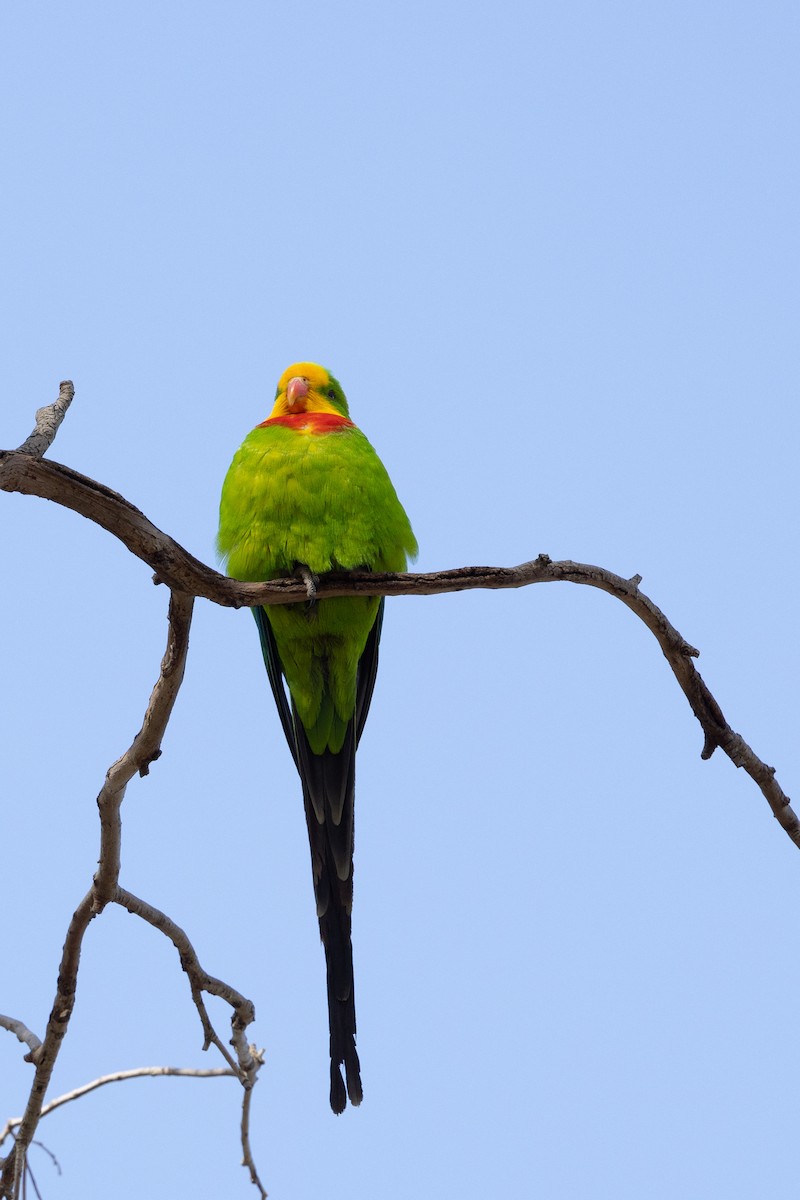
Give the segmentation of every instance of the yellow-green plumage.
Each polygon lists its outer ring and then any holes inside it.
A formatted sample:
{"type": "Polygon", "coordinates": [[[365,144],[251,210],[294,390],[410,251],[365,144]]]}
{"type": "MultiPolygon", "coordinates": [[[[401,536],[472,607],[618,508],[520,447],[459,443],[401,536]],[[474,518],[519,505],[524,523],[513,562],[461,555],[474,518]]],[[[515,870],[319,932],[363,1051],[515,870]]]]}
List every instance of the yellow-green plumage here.
{"type": "MultiPolygon", "coordinates": [[[[222,491],[218,548],[232,577],[254,581],[287,576],[303,566],[315,576],[336,569],[400,571],[417,549],[408,519],[380,460],[363,434],[350,422],[346,400],[336,380],[315,363],[297,363],[281,376],[271,417],[248,435],[231,464],[222,491]]],[[[374,683],[383,604],[378,598],[352,597],[254,610],[270,679],[285,733],[302,781],[321,934],[326,951],[331,1042],[331,1106],[339,1113],[346,1103],[338,1064],[344,1063],[348,1093],[355,1104],[362,1098],[356,1051],[350,934],[355,750],[368,709],[374,683]],[[289,687],[291,711],[282,688],[281,675],[289,687]]]]}

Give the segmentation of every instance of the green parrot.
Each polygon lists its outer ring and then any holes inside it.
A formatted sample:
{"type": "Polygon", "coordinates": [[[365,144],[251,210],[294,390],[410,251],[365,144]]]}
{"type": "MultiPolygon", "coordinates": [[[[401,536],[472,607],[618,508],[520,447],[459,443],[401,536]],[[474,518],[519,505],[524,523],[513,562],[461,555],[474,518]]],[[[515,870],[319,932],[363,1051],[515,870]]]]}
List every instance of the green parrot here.
{"type": "Polygon", "coordinates": [[[418,551],[414,534],[386,471],[370,443],[349,418],[348,404],[339,382],[324,368],[308,361],[291,365],[280,378],[271,415],[248,434],[229,468],[222,490],[217,546],[229,575],[244,581],[264,581],[301,572],[312,596],[307,602],[253,608],[264,659],[283,730],[301,780],[320,933],[326,960],[330,1042],[330,1105],[336,1114],[363,1099],[359,1060],[355,1044],[356,1026],[351,931],[353,876],[355,755],[370,705],[376,675],[384,600],[376,597],[313,599],[313,577],[332,570],[403,571],[418,551]]]}

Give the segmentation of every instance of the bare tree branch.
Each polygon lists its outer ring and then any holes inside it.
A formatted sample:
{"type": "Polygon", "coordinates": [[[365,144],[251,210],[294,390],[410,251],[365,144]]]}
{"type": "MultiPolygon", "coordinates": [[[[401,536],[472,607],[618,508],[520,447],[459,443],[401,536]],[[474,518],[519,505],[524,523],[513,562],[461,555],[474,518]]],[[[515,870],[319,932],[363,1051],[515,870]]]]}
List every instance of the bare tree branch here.
{"type": "MultiPolygon", "coordinates": [[[[26,1161],[25,1170],[25,1176],[26,1182],[29,1177],[37,1199],[38,1200],[42,1200],[41,1193],[36,1182],[34,1174],[30,1164],[26,1161]]],[[[27,1187],[23,1185],[23,1200],[27,1200],[27,1187]]]]}
{"type": "Polygon", "coordinates": [[[161,911],[118,886],[114,896],[115,902],[154,926],[169,938],[179,953],[181,966],[189,978],[193,998],[197,1007],[205,1033],[204,1050],[214,1043],[243,1082],[254,1081],[259,1066],[244,1038],[244,1032],[255,1019],[254,1004],[233,987],[206,973],[201,966],[196,953],[185,931],[161,911]],[[220,997],[233,1008],[231,1043],[234,1047],[238,1061],[238,1068],[214,1031],[202,1000],[202,992],[220,997]]]}
{"type": "Polygon", "coordinates": [[[249,1171],[251,1182],[259,1190],[262,1200],[266,1200],[268,1194],[262,1184],[257,1171],[251,1150],[249,1137],[250,1111],[252,1095],[252,1087],[244,1090],[242,1105],[241,1132],[241,1141],[243,1154],[242,1163],[249,1171]]]}
{"type": "Polygon", "coordinates": [[[182,593],[172,592],[170,596],[168,640],[158,680],[151,695],[141,728],[130,747],[108,770],[105,782],[97,799],[101,824],[101,850],[98,870],[93,883],[93,916],[113,899],[119,876],[121,827],[120,809],[128,782],[137,773],[141,776],[148,775],[150,764],[161,755],[160,745],[184,676],[194,598],[182,593]]]}
{"type": "MultiPolygon", "coordinates": [[[[237,1070],[226,1067],[216,1068],[183,1068],[163,1066],[153,1066],[136,1068],[110,1073],[78,1087],[50,1101],[41,1110],[40,1119],[45,1117],[58,1108],[80,1098],[101,1087],[111,1083],[144,1077],[159,1077],[174,1076],[196,1078],[225,1077],[237,1077],[237,1070]]],[[[10,1118],[0,1132],[0,1146],[6,1139],[21,1122],[23,1118],[10,1118]]]]}
{"type": "Polygon", "coordinates": [[[101,825],[101,844],[99,865],[91,887],[78,906],[69,924],[62,955],[55,999],[42,1043],[33,1054],[36,1069],[25,1112],[20,1122],[13,1151],[3,1163],[0,1178],[0,1196],[17,1198],[21,1186],[27,1150],[33,1138],[58,1054],[74,1007],[82,941],[90,921],[114,895],[119,878],[121,829],[120,808],[127,783],[138,770],[143,775],[160,752],[160,746],[184,672],[193,603],[193,597],[172,593],[170,600],[168,641],[159,676],[150,699],[142,727],[129,749],[109,770],[98,800],[101,825]]]}
{"type": "MultiPolygon", "coordinates": [[[[534,560],[510,568],[466,567],[427,573],[329,573],[315,582],[318,598],[351,595],[427,595],[471,589],[506,589],[559,580],[594,587],[618,599],[640,618],[655,636],[705,734],[702,758],[708,758],[717,746],[756,782],[785,832],[800,847],[800,822],[775,777],[775,769],[765,764],[727,722],[720,707],[690,660],[699,653],[682,637],[653,602],[639,588],[641,576],[626,579],[600,567],[568,561],[554,562],[544,553],[534,560]]],[[[304,581],[290,578],[261,583],[247,583],[228,579],[196,559],[122,497],[102,485],[56,463],[35,460],[18,452],[0,452],[0,489],[42,496],[72,509],[103,526],[156,571],[158,579],[173,588],[227,606],[237,607],[288,603],[306,599],[307,589],[304,581]]]]}
{"type": "Polygon", "coordinates": [[[263,1062],[263,1051],[248,1043],[245,1036],[246,1029],[255,1019],[254,1005],[234,988],[205,972],[185,931],[161,911],[134,896],[119,886],[114,897],[115,902],[148,922],[167,936],[178,951],[182,968],[189,978],[192,997],[198,1011],[204,1032],[204,1051],[214,1044],[229,1064],[231,1074],[237,1077],[244,1088],[241,1123],[242,1164],[249,1169],[251,1181],[259,1190],[263,1198],[267,1195],[258,1175],[250,1146],[249,1131],[251,1098],[259,1070],[263,1062]],[[231,1026],[232,1030],[231,1043],[234,1048],[238,1065],[234,1061],[214,1029],[209,1017],[202,997],[204,992],[221,997],[232,1007],[231,1026]]]}
{"type": "MultiPolygon", "coordinates": [[[[29,1046],[30,1053],[25,1056],[25,1061],[32,1062],[42,1044],[39,1038],[19,1020],[0,1014],[0,1028],[4,1028],[15,1034],[19,1041],[29,1046]]],[[[0,1137],[0,1143],[4,1140],[0,1137]]]]}
{"type": "Polygon", "coordinates": [[[66,380],[59,384],[59,396],[53,404],[38,409],[35,415],[35,428],[26,440],[19,448],[19,452],[26,454],[38,459],[44,455],[54,440],[61,423],[74,397],[74,387],[72,381],[66,380]]]}

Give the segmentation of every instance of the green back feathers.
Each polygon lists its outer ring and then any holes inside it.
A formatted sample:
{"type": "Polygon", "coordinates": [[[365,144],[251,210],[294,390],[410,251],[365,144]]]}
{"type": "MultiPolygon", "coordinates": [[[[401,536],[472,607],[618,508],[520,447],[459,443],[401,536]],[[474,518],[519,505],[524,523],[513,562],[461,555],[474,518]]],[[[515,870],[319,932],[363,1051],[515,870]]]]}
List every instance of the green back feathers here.
{"type": "Polygon", "coordinates": [[[353,426],[325,434],[303,433],[281,426],[254,428],[236,454],[223,486],[217,547],[230,575],[244,580],[263,580],[291,573],[299,562],[317,574],[338,568],[402,571],[418,549],[411,527],[383,465],[365,436],[353,426]]]}

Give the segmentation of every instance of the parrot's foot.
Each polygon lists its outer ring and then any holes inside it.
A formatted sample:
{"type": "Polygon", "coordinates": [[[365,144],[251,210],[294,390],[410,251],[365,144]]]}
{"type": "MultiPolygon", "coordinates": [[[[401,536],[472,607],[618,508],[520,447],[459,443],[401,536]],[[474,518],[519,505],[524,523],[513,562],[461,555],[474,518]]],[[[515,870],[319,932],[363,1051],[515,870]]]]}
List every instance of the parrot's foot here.
{"type": "Polygon", "coordinates": [[[295,574],[304,582],[309,603],[312,604],[316,601],[317,593],[318,576],[313,573],[305,564],[298,563],[295,568],[295,574]]]}

